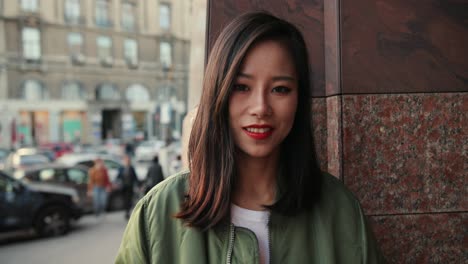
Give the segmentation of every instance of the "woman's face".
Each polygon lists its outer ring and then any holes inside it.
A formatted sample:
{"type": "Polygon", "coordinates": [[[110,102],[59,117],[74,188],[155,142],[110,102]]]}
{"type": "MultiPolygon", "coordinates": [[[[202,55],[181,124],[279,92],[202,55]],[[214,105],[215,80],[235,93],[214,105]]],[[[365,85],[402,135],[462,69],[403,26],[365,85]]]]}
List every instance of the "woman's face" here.
{"type": "Polygon", "coordinates": [[[241,153],[252,158],[267,158],[279,153],[280,145],[291,130],[294,120],[298,99],[298,84],[297,75],[293,59],[283,42],[272,40],[266,40],[252,46],[244,59],[232,90],[229,101],[229,124],[236,146],[241,153]]]}

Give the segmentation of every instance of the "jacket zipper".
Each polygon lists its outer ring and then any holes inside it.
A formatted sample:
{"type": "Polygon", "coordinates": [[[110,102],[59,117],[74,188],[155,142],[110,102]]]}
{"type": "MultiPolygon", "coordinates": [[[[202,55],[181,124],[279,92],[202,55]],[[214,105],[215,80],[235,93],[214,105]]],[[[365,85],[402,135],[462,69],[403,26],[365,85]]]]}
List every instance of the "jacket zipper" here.
{"type": "Polygon", "coordinates": [[[227,255],[227,259],[226,263],[229,264],[231,264],[232,253],[234,244],[235,232],[235,227],[231,222],[230,227],[229,241],[227,255]]]}
{"type": "Polygon", "coordinates": [[[269,264],[273,263],[272,262],[272,256],[271,251],[272,251],[271,247],[272,249],[271,231],[271,214],[270,217],[267,227],[268,227],[268,244],[269,264]]]}

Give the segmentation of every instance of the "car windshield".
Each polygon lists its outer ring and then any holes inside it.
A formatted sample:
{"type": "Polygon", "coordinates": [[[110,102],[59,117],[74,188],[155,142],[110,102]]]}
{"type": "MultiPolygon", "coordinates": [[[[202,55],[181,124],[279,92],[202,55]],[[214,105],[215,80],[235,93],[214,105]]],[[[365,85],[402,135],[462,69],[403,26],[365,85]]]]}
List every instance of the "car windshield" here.
{"type": "Polygon", "coordinates": [[[141,146],[144,147],[151,147],[156,144],[153,142],[147,142],[149,141],[142,143],[141,146]]]}
{"type": "Polygon", "coordinates": [[[48,158],[42,155],[22,155],[20,158],[20,165],[30,165],[47,163],[49,162],[48,158]]]}
{"type": "Polygon", "coordinates": [[[6,159],[7,155],[8,157],[9,152],[10,151],[6,150],[0,149],[0,160],[2,160],[6,159]]]}

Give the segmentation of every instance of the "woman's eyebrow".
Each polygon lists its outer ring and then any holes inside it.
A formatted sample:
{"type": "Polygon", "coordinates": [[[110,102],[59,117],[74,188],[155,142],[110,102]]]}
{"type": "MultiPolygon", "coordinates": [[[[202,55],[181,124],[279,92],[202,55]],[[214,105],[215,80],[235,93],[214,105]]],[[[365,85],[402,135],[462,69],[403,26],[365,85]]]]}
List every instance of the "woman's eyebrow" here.
{"type": "Polygon", "coordinates": [[[293,82],[297,80],[294,77],[290,76],[276,76],[272,78],[274,79],[272,80],[277,81],[288,81],[293,82]]]}
{"type": "MultiPolygon", "coordinates": [[[[280,76],[276,76],[272,78],[274,82],[275,81],[289,81],[293,82],[297,80],[293,77],[288,75],[282,75],[280,76]]],[[[253,79],[253,77],[252,75],[241,72],[237,75],[238,79],[239,77],[242,78],[253,79]]]]}

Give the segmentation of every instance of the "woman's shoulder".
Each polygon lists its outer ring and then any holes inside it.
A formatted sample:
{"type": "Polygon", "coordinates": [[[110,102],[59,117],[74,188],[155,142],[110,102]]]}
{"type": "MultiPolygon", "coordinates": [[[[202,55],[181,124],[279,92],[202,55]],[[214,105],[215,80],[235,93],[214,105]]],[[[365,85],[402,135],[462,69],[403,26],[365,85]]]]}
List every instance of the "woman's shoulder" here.
{"type": "Polygon", "coordinates": [[[359,202],[355,195],[347,188],[343,182],[336,177],[326,172],[322,172],[322,181],[321,196],[320,203],[326,205],[327,208],[342,208],[347,207],[356,210],[356,209],[360,210],[359,207],[360,207],[359,202]]]}
{"type": "Polygon", "coordinates": [[[172,196],[175,195],[180,196],[180,195],[184,196],[187,189],[188,179],[189,175],[189,171],[182,171],[166,178],[150,190],[142,199],[146,200],[149,202],[160,197],[172,196]]]}
{"type": "Polygon", "coordinates": [[[181,202],[185,199],[185,195],[187,191],[188,178],[189,172],[187,171],[182,171],[165,179],[154,187],[141,199],[140,203],[142,203],[147,210],[155,210],[159,212],[165,209],[172,212],[178,212],[181,202]]]}
{"type": "Polygon", "coordinates": [[[180,237],[184,229],[182,221],[173,217],[180,211],[180,205],[185,196],[188,176],[188,172],[182,172],[170,177],[169,177],[155,186],[138,202],[133,211],[125,232],[119,252],[116,263],[157,263],[155,262],[167,263],[171,258],[171,253],[176,252],[176,249],[163,251],[161,249],[163,244],[165,249],[171,248],[165,242],[180,237]],[[164,261],[154,261],[157,260],[164,259],[164,261]]]}

